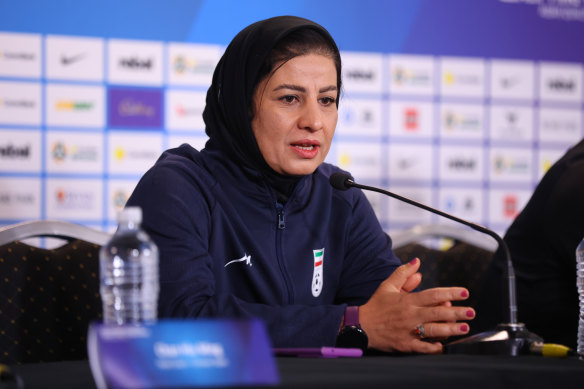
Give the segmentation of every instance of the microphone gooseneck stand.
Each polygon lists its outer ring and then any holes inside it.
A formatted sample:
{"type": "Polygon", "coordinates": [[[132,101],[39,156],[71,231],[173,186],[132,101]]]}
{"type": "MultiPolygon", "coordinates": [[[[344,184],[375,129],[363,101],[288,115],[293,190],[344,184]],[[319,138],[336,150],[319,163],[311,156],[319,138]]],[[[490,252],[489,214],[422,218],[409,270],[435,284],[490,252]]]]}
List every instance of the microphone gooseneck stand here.
{"type": "Polygon", "coordinates": [[[330,178],[330,182],[333,187],[340,190],[346,190],[353,187],[376,192],[389,196],[467,226],[475,230],[486,234],[494,238],[505,255],[507,264],[506,271],[507,285],[506,292],[508,311],[507,322],[498,324],[494,330],[480,333],[456,340],[444,345],[444,352],[448,354],[475,354],[508,355],[513,356],[531,354],[530,347],[533,343],[543,343],[543,338],[527,330],[524,324],[518,322],[517,313],[515,275],[510,253],[507,245],[497,233],[485,227],[465,220],[426,205],[382,189],[356,183],[349,175],[341,173],[333,173],[330,178]]]}

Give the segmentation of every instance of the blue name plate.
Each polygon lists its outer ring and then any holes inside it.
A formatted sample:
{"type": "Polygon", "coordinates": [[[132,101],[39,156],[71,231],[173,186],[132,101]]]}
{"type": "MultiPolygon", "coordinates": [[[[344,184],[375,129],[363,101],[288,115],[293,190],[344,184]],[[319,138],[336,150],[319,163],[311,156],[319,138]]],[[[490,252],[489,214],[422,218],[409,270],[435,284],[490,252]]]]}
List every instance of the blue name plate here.
{"type": "Polygon", "coordinates": [[[275,385],[279,383],[279,377],[272,349],[263,322],[257,319],[246,320],[199,319],[197,320],[161,320],[151,325],[106,325],[99,323],[91,323],[88,334],[88,355],[93,376],[98,388],[145,388],[250,385],[275,385]]]}

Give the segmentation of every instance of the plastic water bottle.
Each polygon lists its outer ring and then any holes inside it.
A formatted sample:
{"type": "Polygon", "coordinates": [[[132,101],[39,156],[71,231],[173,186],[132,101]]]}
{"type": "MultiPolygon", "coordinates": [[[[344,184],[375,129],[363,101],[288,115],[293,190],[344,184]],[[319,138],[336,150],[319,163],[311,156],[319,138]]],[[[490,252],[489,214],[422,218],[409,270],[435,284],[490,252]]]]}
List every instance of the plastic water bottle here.
{"type": "Polygon", "coordinates": [[[100,290],[103,306],[103,320],[105,324],[132,324],[151,323],[156,321],[159,288],[158,273],[158,247],[140,227],[142,219],[142,213],[140,207],[127,207],[118,214],[118,229],[107,244],[100,249],[100,290]]]}
{"type": "Polygon", "coordinates": [[[584,238],[576,249],[577,275],[577,286],[579,297],[579,323],[578,330],[577,347],[577,351],[580,356],[584,356],[584,238]]]}

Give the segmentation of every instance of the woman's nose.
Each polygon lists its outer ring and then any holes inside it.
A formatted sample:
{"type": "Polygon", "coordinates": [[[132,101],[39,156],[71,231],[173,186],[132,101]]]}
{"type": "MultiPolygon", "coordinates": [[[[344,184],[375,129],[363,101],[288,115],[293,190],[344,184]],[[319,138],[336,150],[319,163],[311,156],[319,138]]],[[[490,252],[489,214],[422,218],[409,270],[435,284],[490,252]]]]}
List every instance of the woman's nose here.
{"type": "Polygon", "coordinates": [[[306,103],[302,111],[298,124],[300,128],[306,129],[310,131],[320,131],[323,127],[323,113],[320,106],[317,101],[313,103],[306,103]]]}

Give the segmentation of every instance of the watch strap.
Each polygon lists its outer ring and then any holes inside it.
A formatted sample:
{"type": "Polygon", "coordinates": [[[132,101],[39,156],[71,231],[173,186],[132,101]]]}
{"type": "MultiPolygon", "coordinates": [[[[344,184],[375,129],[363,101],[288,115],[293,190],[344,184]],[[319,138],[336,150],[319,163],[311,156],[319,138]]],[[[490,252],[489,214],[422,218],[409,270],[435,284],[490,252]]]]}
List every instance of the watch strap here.
{"type": "Polygon", "coordinates": [[[345,310],[344,321],[344,326],[359,326],[359,307],[357,306],[347,306],[345,310]]]}

